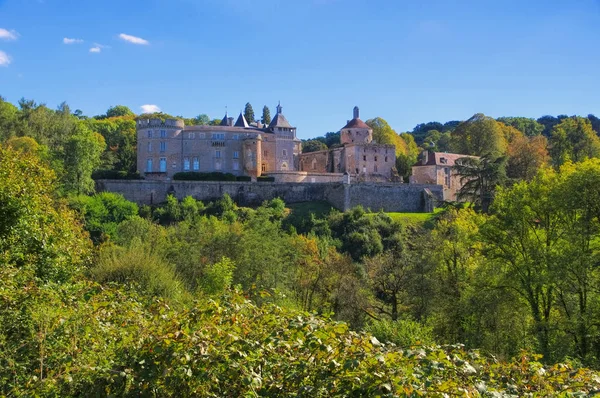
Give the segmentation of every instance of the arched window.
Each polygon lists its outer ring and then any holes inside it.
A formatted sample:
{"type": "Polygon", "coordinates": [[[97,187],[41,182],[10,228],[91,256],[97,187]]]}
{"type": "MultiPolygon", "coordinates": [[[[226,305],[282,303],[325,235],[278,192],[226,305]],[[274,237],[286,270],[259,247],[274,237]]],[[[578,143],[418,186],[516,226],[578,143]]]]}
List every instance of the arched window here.
{"type": "Polygon", "coordinates": [[[316,170],[317,161],[314,157],[312,160],[311,166],[312,170],[316,170]]]}

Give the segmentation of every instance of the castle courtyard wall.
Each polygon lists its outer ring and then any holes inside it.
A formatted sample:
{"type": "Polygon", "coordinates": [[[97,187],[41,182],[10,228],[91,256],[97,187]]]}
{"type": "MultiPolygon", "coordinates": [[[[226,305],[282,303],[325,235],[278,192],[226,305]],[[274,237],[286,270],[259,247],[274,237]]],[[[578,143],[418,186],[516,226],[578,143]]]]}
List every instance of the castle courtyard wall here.
{"type": "Polygon", "coordinates": [[[272,182],[221,182],[199,181],[122,180],[98,180],[96,190],[120,193],[128,200],[141,204],[158,204],[164,202],[168,194],[172,194],[180,200],[190,195],[198,200],[207,201],[219,199],[227,192],[235,202],[242,206],[257,206],[266,200],[280,198],[287,203],[295,203],[311,201],[328,201],[332,206],[344,211],[358,205],[376,211],[382,210],[388,212],[420,212],[431,208],[427,198],[432,197],[436,200],[443,200],[443,188],[439,185],[367,183],[347,184],[339,182],[322,183],[272,182]],[[431,192],[430,196],[425,192],[431,192]]]}

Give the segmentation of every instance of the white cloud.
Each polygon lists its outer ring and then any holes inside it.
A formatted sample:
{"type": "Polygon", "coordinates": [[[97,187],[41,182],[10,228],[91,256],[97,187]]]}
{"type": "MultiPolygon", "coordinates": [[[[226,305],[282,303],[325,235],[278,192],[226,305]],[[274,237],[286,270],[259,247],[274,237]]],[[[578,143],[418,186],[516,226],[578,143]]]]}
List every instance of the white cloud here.
{"type": "Polygon", "coordinates": [[[7,66],[10,64],[12,60],[10,56],[4,52],[0,50],[0,66],[7,66]]]}
{"type": "Polygon", "coordinates": [[[0,28],[0,39],[7,40],[5,41],[17,40],[17,39],[19,36],[19,34],[14,30],[9,31],[9,30],[2,28],[0,28]]]}
{"type": "Polygon", "coordinates": [[[148,45],[149,43],[148,41],[142,38],[122,33],[119,36],[120,39],[136,45],[148,45]]]}
{"type": "Polygon", "coordinates": [[[139,108],[141,108],[143,113],[154,113],[161,112],[161,110],[157,105],[153,105],[147,104],[148,105],[143,105],[139,108]]]}
{"type": "Polygon", "coordinates": [[[71,38],[67,38],[66,36],[63,40],[63,43],[66,44],[79,44],[84,42],[85,41],[81,39],[71,38]]]}
{"type": "Polygon", "coordinates": [[[96,46],[97,47],[94,47],[90,48],[89,52],[92,53],[99,53],[101,52],[101,48],[96,46]]]}

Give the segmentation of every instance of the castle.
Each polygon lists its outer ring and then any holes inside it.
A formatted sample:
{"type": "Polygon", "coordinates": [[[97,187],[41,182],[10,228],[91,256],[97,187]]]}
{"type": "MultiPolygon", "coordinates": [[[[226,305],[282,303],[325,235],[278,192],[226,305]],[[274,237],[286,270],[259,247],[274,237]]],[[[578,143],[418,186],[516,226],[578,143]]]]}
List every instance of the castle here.
{"type": "Polygon", "coordinates": [[[381,145],[373,142],[372,129],[359,118],[359,109],[355,106],[353,117],[341,130],[341,146],[327,150],[302,154],[301,142],[296,135],[296,130],[285,117],[279,103],[276,114],[268,126],[248,122],[241,112],[235,122],[226,114],[219,126],[186,126],[182,120],[170,119],[163,121],[159,119],[137,120],[138,145],[137,150],[137,165],[139,173],[148,179],[171,179],[176,172],[220,172],[249,177],[253,180],[262,175],[273,176],[278,182],[330,182],[341,181],[344,175],[353,177],[359,181],[391,181],[395,164],[395,147],[391,145],[381,145]]]}

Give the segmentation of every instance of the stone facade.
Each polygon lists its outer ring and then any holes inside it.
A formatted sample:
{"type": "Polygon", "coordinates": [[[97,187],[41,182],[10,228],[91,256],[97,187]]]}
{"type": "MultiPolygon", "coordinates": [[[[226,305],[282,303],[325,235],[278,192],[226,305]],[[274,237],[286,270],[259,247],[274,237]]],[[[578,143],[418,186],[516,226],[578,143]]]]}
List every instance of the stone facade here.
{"type": "Polygon", "coordinates": [[[282,113],[282,107],[278,104],[276,116],[267,128],[249,125],[241,113],[235,123],[226,114],[219,126],[185,126],[182,120],[168,119],[164,121],[157,119],[138,120],[137,125],[138,144],[137,155],[137,167],[141,175],[151,179],[170,179],[175,173],[186,171],[231,173],[235,175],[247,175],[253,178],[274,171],[282,171],[297,170],[298,156],[301,150],[300,140],[296,136],[296,128],[291,126],[282,113]]]}
{"type": "Polygon", "coordinates": [[[353,117],[340,131],[341,147],[321,151],[299,154],[299,170],[312,173],[339,173],[352,175],[352,181],[373,181],[385,182],[394,180],[395,160],[395,146],[374,143],[372,137],[372,129],[359,118],[359,108],[355,107],[353,117]]]}
{"type": "Polygon", "coordinates": [[[417,164],[412,167],[412,175],[410,178],[410,183],[421,184],[437,184],[443,186],[443,194],[444,200],[451,201],[456,201],[458,192],[462,188],[463,184],[460,177],[455,173],[454,169],[455,161],[460,158],[468,157],[468,155],[427,151],[423,151],[420,156],[417,164]]]}
{"type": "Polygon", "coordinates": [[[180,200],[190,195],[198,200],[207,201],[219,199],[226,193],[241,206],[256,206],[267,200],[279,197],[287,203],[294,203],[312,201],[326,201],[340,210],[345,211],[355,206],[360,205],[373,211],[400,212],[416,212],[431,211],[433,207],[432,201],[443,200],[443,191],[441,185],[367,183],[353,184],[338,182],[322,183],[230,182],[184,181],[148,180],[99,180],[96,187],[99,192],[106,191],[120,193],[128,200],[141,204],[156,204],[164,202],[168,194],[172,194],[180,200]]]}

